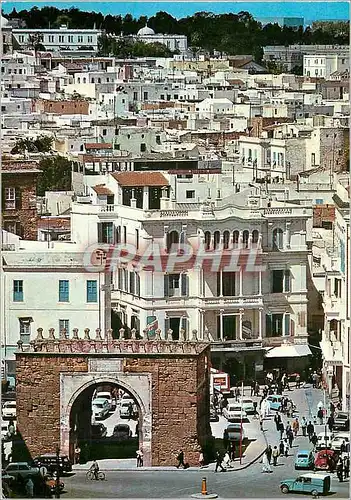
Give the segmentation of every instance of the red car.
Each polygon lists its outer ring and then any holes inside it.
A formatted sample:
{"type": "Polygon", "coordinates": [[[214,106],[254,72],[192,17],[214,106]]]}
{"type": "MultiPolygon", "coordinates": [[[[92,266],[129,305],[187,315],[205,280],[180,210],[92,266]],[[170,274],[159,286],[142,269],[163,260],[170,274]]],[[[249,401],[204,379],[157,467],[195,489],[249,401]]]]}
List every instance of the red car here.
{"type": "Polygon", "coordinates": [[[314,465],[315,463],[315,469],[324,470],[335,470],[337,462],[339,457],[337,453],[333,450],[329,449],[324,449],[319,451],[316,455],[314,465]]]}

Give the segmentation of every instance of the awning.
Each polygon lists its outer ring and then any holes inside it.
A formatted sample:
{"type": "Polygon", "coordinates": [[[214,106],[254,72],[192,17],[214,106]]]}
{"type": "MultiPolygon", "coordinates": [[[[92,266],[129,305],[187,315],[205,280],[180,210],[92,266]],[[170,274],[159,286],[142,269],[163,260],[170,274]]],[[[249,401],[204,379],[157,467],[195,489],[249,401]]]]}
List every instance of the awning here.
{"type": "Polygon", "coordinates": [[[302,345],[284,345],[272,348],[266,353],[265,357],[268,358],[295,357],[299,357],[311,355],[312,353],[310,349],[307,344],[302,345]]]}

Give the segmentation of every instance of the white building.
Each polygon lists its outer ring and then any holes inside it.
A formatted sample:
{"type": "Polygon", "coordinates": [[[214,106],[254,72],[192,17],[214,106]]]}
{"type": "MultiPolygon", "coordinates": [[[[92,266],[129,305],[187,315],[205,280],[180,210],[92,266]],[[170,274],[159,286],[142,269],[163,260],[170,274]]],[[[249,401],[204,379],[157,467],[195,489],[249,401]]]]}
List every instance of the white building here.
{"type": "Polygon", "coordinates": [[[349,69],[349,57],[345,55],[331,54],[319,55],[321,54],[315,54],[311,55],[303,55],[303,72],[304,76],[317,77],[322,78],[329,79],[330,75],[336,71],[342,72],[349,69]]]}
{"type": "Polygon", "coordinates": [[[102,34],[101,30],[93,29],[72,29],[63,24],[60,28],[40,29],[19,28],[12,30],[13,36],[21,47],[26,48],[31,46],[31,39],[40,37],[40,43],[44,46],[47,51],[60,52],[87,52],[96,53],[98,49],[98,38],[102,34]]]}
{"type": "MultiPolygon", "coordinates": [[[[203,173],[196,179],[196,174],[180,175],[174,183],[173,176],[155,172],[123,172],[97,178],[98,185],[91,188],[89,203],[74,203],[72,207],[72,238],[77,244],[96,245],[132,244],[142,255],[152,242],[164,248],[165,261],[172,257],[172,244],[187,243],[197,252],[201,244],[211,256],[213,251],[223,245],[227,261],[232,251],[242,245],[244,251],[261,252],[264,269],[249,271],[241,264],[236,271],[227,271],[223,263],[214,272],[200,260],[198,265],[192,260],[172,271],[164,267],[157,269],[135,269],[124,264],[113,270],[112,308],[120,324],[142,331],[146,328],[159,327],[164,338],[171,329],[175,338],[206,338],[207,334],[214,343],[214,356],[218,365],[240,362],[247,378],[263,370],[264,346],[278,347],[284,344],[283,351],[293,356],[295,366],[310,353],[307,343],[307,243],[311,210],[293,203],[271,202],[252,195],[250,190],[233,196],[231,187],[221,185],[220,175],[207,181],[203,173]]],[[[274,364],[275,358],[284,355],[281,350],[271,349],[269,362],[274,364]]]]}
{"type": "Polygon", "coordinates": [[[179,51],[181,54],[187,50],[187,36],[183,35],[156,34],[153,29],[150,28],[146,25],[145,27],[140,29],[137,34],[136,38],[145,43],[160,43],[166,46],[169,50],[174,51],[179,51]]]}

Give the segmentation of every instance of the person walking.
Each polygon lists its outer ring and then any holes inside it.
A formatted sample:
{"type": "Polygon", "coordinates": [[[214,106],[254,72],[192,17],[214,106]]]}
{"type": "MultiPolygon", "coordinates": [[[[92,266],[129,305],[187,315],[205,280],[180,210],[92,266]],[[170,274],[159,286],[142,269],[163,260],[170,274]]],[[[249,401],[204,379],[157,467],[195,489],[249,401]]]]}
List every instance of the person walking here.
{"type": "Polygon", "coordinates": [[[296,385],[296,389],[299,389],[301,385],[301,378],[299,373],[297,373],[295,379],[296,385]]]}
{"type": "Polygon", "coordinates": [[[311,438],[314,433],[314,426],[310,420],[307,426],[307,432],[310,442],[311,440],[311,438]]]}
{"type": "Polygon", "coordinates": [[[284,424],[281,420],[279,424],[280,440],[282,440],[284,432],[285,428],[284,430],[284,424]]]}
{"type": "Polygon", "coordinates": [[[287,439],[288,437],[288,435],[291,430],[292,430],[291,427],[290,423],[288,421],[285,429],[287,439]]]}
{"type": "Polygon", "coordinates": [[[318,378],[318,376],[315,370],[312,375],[312,386],[313,388],[317,388],[318,378]]]}
{"type": "Polygon", "coordinates": [[[139,449],[139,451],[138,449],[136,453],[137,461],[137,467],[142,467],[143,465],[143,453],[141,449],[139,449]]]}
{"type": "Polygon", "coordinates": [[[234,461],[235,459],[235,443],[233,442],[231,442],[229,446],[229,453],[231,461],[234,461]]]}
{"type": "Polygon", "coordinates": [[[277,462],[279,454],[279,451],[277,447],[278,446],[274,446],[272,453],[273,462],[273,466],[277,466],[277,462]]]}
{"type": "Polygon", "coordinates": [[[74,451],[74,456],[75,464],[79,464],[80,462],[80,458],[81,450],[78,444],[77,444],[74,451]]]}
{"type": "Polygon", "coordinates": [[[26,482],[25,487],[27,495],[29,498],[33,498],[34,496],[34,485],[33,481],[31,477],[29,477],[26,482]]]}
{"type": "Polygon", "coordinates": [[[289,453],[289,444],[287,439],[285,439],[284,442],[284,451],[285,457],[288,457],[289,453]]]}
{"type": "Polygon", "coordinates": [[[316,445],[318,441],[318,438],[315,432],[313,432],[313,435],[312,435],[310,440],[313,445],[313,451],[315,451],[316,445]]]}
{"type": "Polygon", "coordinates": [[[346,445],[345,440],[343,440],[340,446],[340,454],[342,454],[346,452],[346,445]]]}
{"type": "Polygon", "coordinates": [[[250,384],[251,391],[250,394],[251,397],[254,396],[255,391],[255,387],[256,383],[253,379],[250,384]]]}
{"type": "Polygon", "coordinates": [[[320,421],[320,425],[323,425],[323,415],[324,417],[323,409],[321,408],[319,408],[317,414],[317,419],[318,417],[320,421]]]}
{"type": "Polygon", "coordinates": [[[225,470],[222,465],[222,461],[223,461],[222,457],[219,451],[217,451],[216,454],[216,464],[215,471],[213,472],[217,472],[219,467],[221,470],[221,472],[224,472],[225,470]]]}
{"type": "Polygon", "coordinates": [[[346,480],[349,477],[350,473],[350,460],[349,455],[348,455],[344,457],[344,476],[346,480]]]}
{"type": "Polygon", "coordinates": [[[327,422],[327,423],[330,433],[332,433],[334,425],[335,421],[334,423],[334,418],[332,414],[328,417],[327,422]]]}
{"type": "Polygon", "coordinates": [[[287,437],[288,439],[290,448],[292,448],[294,439],[294,434],[292,430],[290,430],[287,437]]]}
{"type": "Polygon", "coordinates": [[[344,477],[344,473],[343,462],[341,458],[338,461],[336,468],[337,476],[339,480],[339,482],[343,482],[344,477]]]}
{"type": "Polygon", "coordinates": [[[285,449],[284,442],[282,439],[279,444],[279,452],[280,456],[284,456],[285,449]]]}
{"type": "Polygon", "coordinates": [[[255,384],[255,389],[254,393],[257,398],[259,395],[260,389],[260,387],[257,381],[255,384]]]}
{"type": "Polygon", "coordinates": [[[302,435],[305,437],[306,437],[307,423],[306,419],[304,418],[306,417],[302,417],[301,422],[302,435]]]}
{"type": "Polygon", "coordinates": [[[273,472],[269,461],[266,453],[263,454],[262,463],[262,473],[269,473],[273,472]]]}
{"type": "Polygon", "coordinates": [[[204,455],[202,451],[203,450],[200,450],[199,455],[199,464],[200,468],[203,468],[205,466],[204,455]]]}
{"type": "Polygon", "coordinates": [[[298,418],[295,418],[294,422],[293,420],[292,429],[295,437],[296,437],[299,431],[299,427],[300,427],[299,423],[298,418]]]}
{"type": "Polygon", "coordinates": [[[274,415],[274,420],[276,427],[277,431],[279,431],[279,424],[281,421],[281,417],[279,413],[280,412],[276,412],[275,417],[274,415]]]}
{"type": "Polygon", "coordinates": [[[268,446],[265,453],[267,457],[269,464],[271,464],[272,454],[272,450],[271,445],[268,445],[268,446]]]}
{"type": "Polygon", "coordinates": [[[181,450],[179,450],[179,452],[177,456],[178,465],[175,467],[178,468],[181,466],[184,468],[185,468],[184,457],[184,452],[181,450]]]}
{"type": "Polygon", "coordinates": [[[229,449],[228,448],[229,442],[229,436],[228,431],[226,428],[223,433],[223,445],[225,450],[229,449]]]}

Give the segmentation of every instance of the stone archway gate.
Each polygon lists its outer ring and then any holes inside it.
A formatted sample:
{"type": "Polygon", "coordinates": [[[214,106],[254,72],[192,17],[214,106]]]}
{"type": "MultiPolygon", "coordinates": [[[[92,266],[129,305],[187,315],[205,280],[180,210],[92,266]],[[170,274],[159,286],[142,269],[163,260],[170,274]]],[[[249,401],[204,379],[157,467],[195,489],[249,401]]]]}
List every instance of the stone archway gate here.
{"type": "Polygon", "coordinates": [[[30,343],[30,348],[25,351],[20,343],[16,358],[17,427],[31,456],[54,451],[59,446],[61,453],[69,454],[70,414],[73,403],[84,390],[94,384],[110,382],[121,386],[133,395],[141,410],[141,428],[140,445],[143,449],[145,466],[174,465],[179,448],[183,450],[190,465],[197,465],[199,447],[204,447],[211,435],[209,420],[209,388],[210,346],[209,342],[156,340],[112,340],[109,331],[104,340],[97,329],[95,340],[90,338],[86,328],[84,339],[80,339],[76,329],[72,340],[61,334],[58,340],[51,328],[49,338],[43,338],[42,329],[38,329],[38,338],[30,343]]]}

